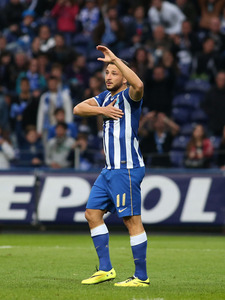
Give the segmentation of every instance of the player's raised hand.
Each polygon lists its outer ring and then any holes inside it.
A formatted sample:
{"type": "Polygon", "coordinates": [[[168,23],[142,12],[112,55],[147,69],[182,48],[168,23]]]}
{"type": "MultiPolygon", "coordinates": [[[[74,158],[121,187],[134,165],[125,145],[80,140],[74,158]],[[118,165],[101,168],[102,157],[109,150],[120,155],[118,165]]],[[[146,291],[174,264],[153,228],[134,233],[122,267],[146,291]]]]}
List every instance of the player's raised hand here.
{"type": "Polygon", "coordinates": [[[108,105],[104,107],[102,107],[104,110],[104,116],[108,117],[112,119],[117,120],[120,118],[122,118],[124,114],[122,110],[118,108],[114,107],[115,102],[116,104],[117,99],[116,99],[113,101],[108,105]]]}
{"type": "Polygon", "coordinates": [[[108,63],[112,62],[117,58],[115,54],[110,50],[106,47],[101,45],[99,45],[95,48],[100,51],[104,54],[104,58],[100,57],[96,60],[102,61],[106,63],[108,63]]]}

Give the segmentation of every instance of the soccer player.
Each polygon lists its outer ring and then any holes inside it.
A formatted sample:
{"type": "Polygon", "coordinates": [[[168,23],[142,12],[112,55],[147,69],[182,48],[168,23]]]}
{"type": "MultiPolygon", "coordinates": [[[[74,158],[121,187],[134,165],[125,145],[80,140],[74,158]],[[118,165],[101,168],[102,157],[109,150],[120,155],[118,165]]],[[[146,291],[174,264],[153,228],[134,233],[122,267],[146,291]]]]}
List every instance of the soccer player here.
{"type": "Polygon", "coordinates": [[[127,63],[118,58],[113,52],[106,47],[100,45],[96,47],[104,54],[103,58],[99,57],[98,60],[106,63],[105,80],[107,90],[101,93],[97,96],[86,100],[74,107],[74,114],[85,117],[89,116],[102,115],[104,119],[103,130],[103,141],[106,160],[106,164],[93,186],[86,207],[85,216],[89,224],[91,235],[99,260],[99,270],[89,278],[82,281],[82,284],[95,284],[116,278],[116,273],[111,264],[108,245],[109,239],[109,233],[103,219],[103,214],[107,211],[114,213],[116,210],[118,216],[122,219],[129,232],[131,245],[135,266],[135,272],[133,276],[122,282],[115,283],[115,286],[128,287],[144,287],[149,286],[149,279],[147,275],[146,264],[147,237],[141,219],[141,200],[140,185],[144,176],[145,168],[142,156],[139,147],[138,137],[137,135],[143,95],[143,83],[139,78],[127,65],[127,63]]]}

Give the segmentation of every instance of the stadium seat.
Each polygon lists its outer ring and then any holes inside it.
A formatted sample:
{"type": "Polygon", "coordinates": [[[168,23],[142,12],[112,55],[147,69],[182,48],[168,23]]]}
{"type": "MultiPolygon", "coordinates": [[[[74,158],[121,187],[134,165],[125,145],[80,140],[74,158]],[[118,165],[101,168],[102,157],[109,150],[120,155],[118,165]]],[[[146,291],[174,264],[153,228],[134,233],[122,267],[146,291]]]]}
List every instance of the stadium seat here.
{"type": "Polygon", "coordinates": [[[185,125],[181,126],[180,131],[179,133],[181,134],[179,135],[188,136],[190,137],[193,131],[195,124],[196,123],[186,123],[188,124],[183,124],[185,125]]]}
{"type": "Polygon", "coordinates": [[[218,162],[219,148],[221,140],[221,137],[217,136],[210,136],[210,140],[213,145],[214,150],[213,157],[211,164],[211,167],[218,167],[218,162]]]}
{"type": "Polygon", "coordinates": [[[128,29],[130,25],[134,22],[134,18],[128,15],[123,16],[121,17],[121,21],[123,24],[123,25],[128,27],[128,29]]]}
{"type": "Polygon", "coordinates": [[[74,38],[73,39],[73,45],[86,45],[90,43],[91,41],[92,43],[92,39],[90,37],[83,34],[75,34],[74,38]]]}
{"type": "Polygon", "coordinates": [[[192,79],[190,80],[186,83],[185,88],[186,92],[203,92],[203,93],[207,92],[210,88],[211,86],[209,82],[205,80],[199,79],[192,79]]]}
{"type": "Polygon", "coordinates": [[[180,125],[190,122],[190,110],[186,108],[178,107],[174,107],[172,110],[172,114],[171,114],[174,121],[180,125]]]}
{"type": "Polygon", "coordinates": [[[181,168],[185,165],[183,165],[184,157],[184,152],[182,151],[176,151],[172,150],[171,152],[170,150],[170,158],[172,166],[177,168],[181,168]]]}
{"type": "Polygon", "coordinates": [[[182,135],[175,137],[172,143],[172,150],[178,150],[185,151],[188,141],[189,143],[190,137],[184,136],[180,136],[182,135]]]}
{"type": "Polygon", "coordinates": [[[210,140],[212,143],[215,150],[217,150],[219,148],[221,140],[221,137],[217,136],[212,136],[211,135],[210,140]]]}
{"type": "Polygon", "coordinates": [[[178,95],[174,98],[172,103],[173,107],[182,107],[186,108],[195,109],[199,107],[200,99],[200,97],[198,95],[189,93],[186,93],[178,95]]]}
{"type": "Polygon", "coordinates": [[[201,109],[200,108],[196,110],[191,113],[191,122],[198,123],[200,124],[207,125],[208,117],[205,112],[201,109]]]}
{"type": "Polygon", "coordinates": [[[187,76],[189,76],[190,75],[191,65],[190,63],[179,63],[179,67],[178,65],[180,71],[182,75],[187,76]]]}

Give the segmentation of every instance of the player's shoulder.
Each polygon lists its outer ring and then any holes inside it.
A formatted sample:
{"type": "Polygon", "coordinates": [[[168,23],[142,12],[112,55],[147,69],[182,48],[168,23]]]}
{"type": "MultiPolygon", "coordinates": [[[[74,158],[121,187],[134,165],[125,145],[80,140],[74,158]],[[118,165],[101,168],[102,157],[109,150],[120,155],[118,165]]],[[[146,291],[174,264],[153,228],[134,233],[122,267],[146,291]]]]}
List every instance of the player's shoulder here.
{"type": "Polygon", "coordinates": [[[107,97],[107,96],[111,94],[108,90],[106,90],[102,92],[93,98],[97,99],[95,100],[99,99],[103,99],[107,97]]]}
{"type": "Polygon", "coordinates": [[[106,99],[112,94],[107,90],[104,91],[96,96],[94,98],[101,107],[102,105],[105,101],[105,99],[106,99]]]}
{"type": "Polygon", "coordinates": [[[123,95],[126,100],[132,105],[136,106],[140,106],[142,104],[143,98],[138,101],[133,100],[130,95],[130,89],[129,87],[124,90],[123,91],[123,95]]]}

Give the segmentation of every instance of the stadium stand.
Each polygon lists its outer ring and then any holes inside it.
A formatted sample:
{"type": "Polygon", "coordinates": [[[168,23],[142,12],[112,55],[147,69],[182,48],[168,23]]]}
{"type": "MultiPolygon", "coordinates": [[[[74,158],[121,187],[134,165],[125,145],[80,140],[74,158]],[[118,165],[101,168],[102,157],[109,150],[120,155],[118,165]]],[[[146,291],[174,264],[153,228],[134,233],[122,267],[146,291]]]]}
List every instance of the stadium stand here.
{"type": "MultiPolygon", "coordinates": [[[[196,124],[203,125],[215,150],[213,167],[217,167],[217,159],[224,122],[222,118],[217,129],[212,131],[210,110],[212,106],[207,110],[208,100],[212,92],[217,95],[225,95],[225,82],[216,87],[216,75],[225,69],[224,42],[225,38],[224,5],[212,7],[213,17],[211,13],[203,14],[204,9],[202,0],[183,1],[162,1],[163,13],[166,6],[170,12],[158,20],[154,1],[130,1],[119,1],[53,0],[49,1],[19,0],[1,0],[0,7],[0,116],[5,116],[0,121],[2,136],[20,156],[12,155],[11,166],[24,164],[14,160],[23,157],[16,131],[16,123],[21,122],[22,135],[26,135],[27,126],[34,126],[37,118],[40,101],[48,91],[46,84],[52,76],[59,77],[55,103],[62,103],[63,94],[69,92],[73,105],[96,93],[92,91],[89,85],[90,79],[94,78],[103,85],[104,81],[103,76],[104,64],[96,60],[100,54],[95,47],[100,42],[109,46],[121,58],[127,60],[146,85],[146,90],[143,107],[143,117],[150,111],[163,112],[181,128],[173,141],[169,153],[173,167],[179,168],[184,167],[184,150],[196,124]],[[21,98],[20,81],[27,77],[30,85],[30,91],[21,98]],[[167,22],[168,15],[174,11],[180,22],[167,22]],[[163,78],[158,78],[155,70],[161,71],[163,78]],[[64,22],[66,14],[71,15],[66,24],[64,22]],[[163,102],[162,106],[158,105],[160,98],[163,102]],[[31,70],[34,63],[36,64],[34,72],[31,70]],[[14,113],[15,109],[24,107],[14,113]],[[42,83],[37,84],[41,77],[42,83]],[[55,66],[56,71],[52,72],[55,66]]],[[[85,123],[87,127],[88,142],[84,161],[86,169],[103,166],[101,132],[99,120],[95,118],[85,123]]],[[[78,117],[72,117],[80,134],[84,125],[78,117]]],[[[55,127],[56,121],[51,118],[50,123],[55,127]]],[[[221,115],[225,104],[222,103],[221,115]]],[[[60,105],[52,107],[52,111],[60,105]]],[[[102,87],[97,89],[101,93],[102,87]]]]}

